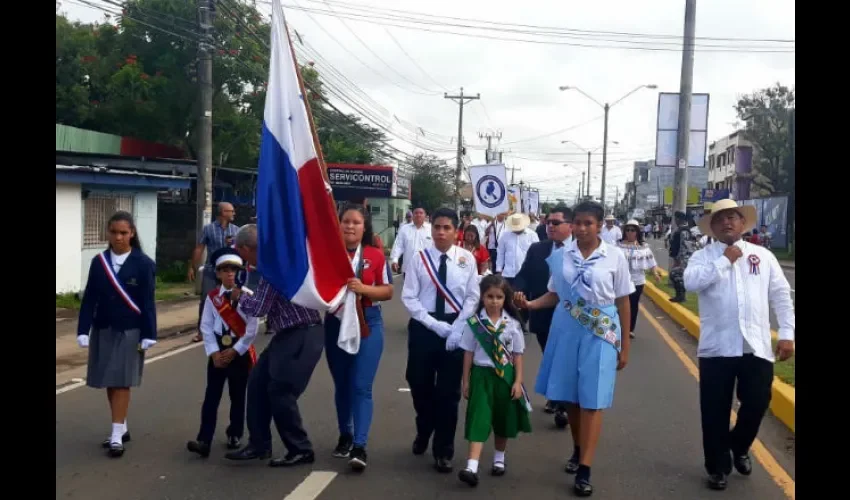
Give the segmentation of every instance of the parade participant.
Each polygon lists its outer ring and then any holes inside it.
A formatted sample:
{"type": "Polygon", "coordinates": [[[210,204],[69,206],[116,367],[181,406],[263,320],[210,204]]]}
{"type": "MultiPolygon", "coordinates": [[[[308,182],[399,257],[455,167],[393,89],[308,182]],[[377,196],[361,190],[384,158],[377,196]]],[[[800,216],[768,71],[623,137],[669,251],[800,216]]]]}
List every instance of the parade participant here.
{"type": "Polygon", "coordinates": [[[605,217],[605,225],[602,229],[600,235],[603,241],[612,246],[616,246],[617,242],[622,239],[622,232],[620,228],[615,225],[616,219],[612,214],[605,217]]]}
{"type": "Polygon", "coordinates": [[[520,295],[519,306],[533,310],[557,306],[536,384],[536,391],[551,400],[567,402],[570,422],[580,439],[574,443],[574,452],[564,469],[576,475],[574,490],[578,496],[589,496],[594,491],[590,482],[592,464],[601,430],[603,410],[611,407],[613,401],[616,373],[627,365],[630,346],[629,330],[630,308],[628,297],[634,290],[625,256],[621,251],[601,240],[599,233],[602,228],[603,207],[595,202],[583,202],[574,209],[573,232],[575,240],[562,251],[552,253],[548,260],[553,273],[547,294],[530,302],[520,295]]]}
{"type": "Polygon", "coordinates": [[[203,270],[198,315],[198,323],[199,333],[193,337],[192,342],[199,342],[203,340],[200,331],[200,323],[206,298],[210,291],[216,287],[216,274],[211,256],[221,248],[233,246],[233,238],[240,228],[232,223],[235,218],[236,213],[232,204],[223,201],[217,205],[217,219],[211,223],[204,225],[201,235],[190,259],[187,280],[191,282],[195,280],[195,271],[200,264],[204,250],[207,250],[207,260],[203,270]]]}
{"type": "Polygon", "coordinates": [[[671,266],[669,277],[676,294],[670,301],[680,303],[686,301],[686,291],[683,278],[684,272],[688,264],[690,258],[696,249],[697,242],[688,226],[687,217],[684,212],[679,211],[675,213],[674,222],[676,228],[672,233],[669,251],[671,266]]]}
{"type": "Polygon", "coordinates": [[[526,214],[520,213],[510,214],[506,220],[505,225],[506,231],[502,232],[498,242],[499,253],[497,257],[496,272],[502,275],[511,284],[520,270],[530,246],[539,241],[536,233],[529,228],[530,219],[526,214]]]}
{"type": "Polygon", "coordinates": [[[477,271],[479,275],[487,275],[490,271],[489,252],[481,243],[479,237],[479,229],[473,225],[469,225],[463,232],[463,240],[459,245],[474,255],[477,266],[477,271]]]}
{"type": "Polygon", "coordinates": [[[490,255],[492,272],[496,272],[496,264],[498,257],[499,239],[505,228],[505,220],[506,214],[499,214],[490,222],[485,231],[486,246],[490,255]]]}
{"type": "Polygon", "coordinates": [[[463,395],[468,401],[466,420],[465,437],[469,444],[468,465],[458,474],[461,481],[473,487],[478,485],[478,464],[484,444],[493,429],[495,450],[491,474],[497,477],[506,473],[505,454],[508,439],[516,438],[519,432],[532,432],[529,416],[531,408],[523,386],[523,353],[525,349],[524,337],[518,313],[512,301],[512,290],[505,279],[495,274],[482,279],[480,287],[480,300],[475,315],[468,319],[463,331],[460,347],[465,351],[463,363],[463,395]]]}
{"type": "MultiPolygon", "coordinates": [[[[321,358],[324,344],[320,312],[291,303],[262,276],[254,294],[247,294],[238,289],[232,290],[232,300],[238,300],[238,306],[246,315],[258,318],[265,316],[269,331],[276,332],[253,368],[249,377],[247,392],[247,421],[249,432],[249,444],[240,450],[227,453],[224,458],[236,460],[268,459],[272,452],[272,440],[270,425],[273,417],[283,443],[289,452],[284,457],[270,460],[269,467],[288,467],[315,461],[313,447],[303,427],[297,401],[307,386],[315,368],[321,358]]],[[[246,263],[252,266],[257,266],[258,237],[256,225],[250,224],[242,227],[235,237],[237,251],[246,263]]]]}
{"type": "Polygon", "coordinates": [[[410,263],[409,274],[405,280],[401,299],[411,318],[408,327],[408,359],[406,374],[416,414],[416,436],[412,448],[415,455],[425,454],[433,433],[432,451],[437,471],[451,473],[464,357],[458,347],[466,320],[474,314],[479,298],[478,276],[474,256],[468,251],[455,245],[458,218],[453,209],[441,208],[434,213],[432,227],[434,247],[420,251],[410,263]]]}
{"type": "Polygon", "coordinates": [[[632,281],[635,286],[635,291],[629,296],[631,317],[630,324],[630,337],[635,339],[635,330],[640,300],[646,281],[646,271],[652,271],[657,282],[661,282],[661,274],[650,245],[645,242],[638,220],[631,219],[624,225],[624,238],[617,245],[623,252],[627,259],[632,281]]]}
{"type": "MultiPolygon", "coordinates": [[[[530,300],[540,297],[547,293],[547,286],[551,276],[547,260],[553,251],[561,248],[572,241],[572,227],[573,211],[565,205],[559,204],[552,209],[546,218],[547,226],[547,239],[531,245],[513,286],[516,296],[522,294],[530,300]]],[[[529,311],[529,330],[536,334],[542,353],[545,349],[554,312],[554,307],[529,311]]],[[[555,423],[558,428],[566,428],[568,424],[568,417],[564,406],[548,401],[544,407],[544,413],[555,414],[555,423]]]]}
{"type": "Polygon", "coordinates": [[[431,230],[431,224],[426,221],[426,213],[423,207],[418,207],[413,210],[412,223],[401,227],[393,245],[390,256],[392,263],[392,269],[394,273],[402,272],[406,274],[417,253],[424,248],[429,248],[433,246],[431,230]],[[403,258],[402,262],[403,266],[399,263],[399,258],[403,258]]]}
{"type": "Polygon", "coordinates": [[[757,213],[753,206],[738,206],[736,201],[725,199],[715,203],[711,214],[700,218],[699,225],[702,231],[717,241],[694,253],[684,274],[684,282],[687,290],[698,293],[700,322],[700,334],[698,347],[701,419],[704,455],[709,487],[718,490],[725,489],[733,466],[742,475],[751,475],[752,467],[749,451],[770,403],[775,359],[772,343],[769,311],[772,307],[779,326],[776,354],[780,361],[786,360],[794,354],[795,316],[790,286],[777,259],[772,252],[760,246],[743,241],[741,235],[756,225],[757,213]],[[730,431],[730,418],[734,394],[739,398],[740,406],[734,427],[730,431]]]}
{"type": "Polygon", "coordinates": [[[101,443],[111,457],[121,457],[125,451],[124,442],[131,441],[127,425],[127,417],[130,398],[130,388],[141,385],[144,362],[144,352],[156,344],[157,332],[155,299],[156,265],[142,250],[134,219],[130,213],[119,210],[107,222],[108,249],[99,253],[92,259],[80,307],[77,339],[80,347],[89,349],[86,385],[93,388],[106,388],[112,417],[111,436],[101,443]]]}
{"type": "Polygon", "coordinates": [[[338,346],[340,322],[333,314],[325,315],[325,343],[327,362],[335,385],[335,402],[340,436],[333,456],[340,458],[349,458],[349,464],[354,470],[361,471],[367,467],[366,446],[373,413],[372,387],[378,368],[384,345],[384,329],[380,301],[391,300],[393,293],[392,278],[383,252],[375,246],[362,243],[372,241],[372,223],[368,212],[361,205],[348,205],[341,211],[340,224],[343,238],[356,275],[348,281],[348,289],[359,295],[369,332],[361,332],[358,354],[349,354],[338,346]]]}
{"type": "Polygon", "coordinates": [[[258,318],[248,316],[240,310],[236,301],[232,300],[232,290],[237,287],[236,274],[244,268],[242,259],[234,248],[222,248],[211,256],[219,285],[207,295],[201,321],[201,331],[208,360],[207,369],[207,384],[201,414],[201,424],[196,440],[187,442],[187,449],[205,458],[209,456],[216,425],[218,409],[226,382],[228,386],[230,402],[230,424],[226,431],[228,449],[238,449],[244,431],[246,390],[250,371],[256,360],[256,353],[253,344],[257,336],[258,318]]]}

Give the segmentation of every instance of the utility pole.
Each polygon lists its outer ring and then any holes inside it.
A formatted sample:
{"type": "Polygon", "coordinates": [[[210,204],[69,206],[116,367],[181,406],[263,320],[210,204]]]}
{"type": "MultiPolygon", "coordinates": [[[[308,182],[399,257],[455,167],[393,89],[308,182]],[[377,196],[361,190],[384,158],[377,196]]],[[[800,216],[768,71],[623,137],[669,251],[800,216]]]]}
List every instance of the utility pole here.
{"type": "Polygon", "coordinates": [[[688,188],[688,168],[689,146],[694,58],[695,30],[695,20],[696,0],[685,0],[685,16],[679,100],[677,142],[677,150],[678,164],[675,171],[673,197],[673,211],[686,212],[688,188]]]}
{"type": "MultiPolygon", "coordinates": [[[[585,182],[585,174],[583,171],[582,176],[582,180],[580,185],[579,196],[579,200],[581,200],[584,196],[583,192],[587,185],[585,182]]],[[[589,172],[587,175],[588,175],[589,178],[589,172]]],[[[589,193],[588,191],[588,195],[589,197],[589,193]]]]}
{"type": "Polygon", "coordinates": [[[604,122],[603,145],[602,175],[601,182],[601,202],[604,212],[606,205],[606,184],[607,162],[608,129],[608,122],[610,106],[607,102],[603,105],[604,113],[604,122]]]}
{"type": "MultiPolygon", "coordinates": [[[[586,185],[587,195],[589,198],[590,194],[590,186],[589,188],[590,183],[589,183],[591,167],[591,155],[592,155],[591,151],[587,151],[587,176],[588,182],[586,185]]],[[[584,175],[583,173],[583,177],[584,179],[584,175]]]]}
{"type": "Polygon", "coordinates": [[[199,238],[205,224],[210,223],[212,219],[212,104],[213,98],[212,75],[212,51],[213,41],[212,37],[214,8],[214,0],[197,0],[200,32],[202,36],[198,46],[198,82],[200,87],[201,111],[198,124],[198,148],[196,194],[197,203],[196,222],[196,231],[199,238]]]}
{"type": "Polygon", "coordinates": [[[517,169],[514,164],[510,167],[511,169],[511,179],[510,183],[512,186],[515,182],[515,172],[517,169]]]}
{"type": "Polygon", "coordinates": [[[487,138],[487,148],[485,154],[485,163],[490,164],[497,163],[501,163],[498,161],[494,161],[497,159],[495,153],[492,148],[492,141],[494,138],[498,141],[502,138],[502,133],[503,132],[499,131],[495,133],[488,132],[485,134],[479,132],[479,138],[487,138]]]}
{"type": "Polygon", "coordinates": [[[461,191],[463,166],[462,159],[464,151],[463,142],[463,108],[465,103],[473,100],[480,99],[480,93],[475,96],[465,96],[463,92],[463,87],[460,87],[460,95],[450,95],[444,92],[444,98],[453,100],[459,104],[458,140],[457,149],[457,162],[455,176],[455,193],[457,209],[460,210],[462,206],[460,190],[461,191]]]}

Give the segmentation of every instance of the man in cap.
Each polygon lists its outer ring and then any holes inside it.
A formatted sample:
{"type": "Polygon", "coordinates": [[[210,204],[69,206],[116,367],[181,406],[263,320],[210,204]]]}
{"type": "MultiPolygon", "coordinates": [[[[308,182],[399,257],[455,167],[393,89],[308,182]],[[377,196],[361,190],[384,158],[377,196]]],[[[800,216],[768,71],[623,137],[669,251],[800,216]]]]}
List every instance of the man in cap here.
{"type": "Polygon", "coordinates": [[[674,216],[674,220],[675,228],[673,229],[669,251],[671,266],[669,275],[672,286],[673,285],[676,295],[669,300],[679,303],[684,302],[686,298],[686,291],[683,278],[683,275],[691,256],[696,249],[696,239],[688,227],[687,216],[685,212],[677,211],[674,216]]]}
{"type": "Polygon", "coordinates": [[[701,218],[699,224],[702,232],[716,240],[693,255],[684,274],[685,288],[699,294],[700,334],[698,349],[701,417],[705,465],[709,488],[724,490],[733,465],[738,472],[746,476],[751,475],[752,467],[749,451],[770,403],[775,359],[786,360],[794,354],[795,315],[788,282],[776,257],[768,249],[743,241],[742,234],[756,226],[756,209],[751,206],[738,206],[732,199],[715,202],[712,213],[701,218]],[[769,311],[771,307],[778,321],[779,327],[777,347],[773,350],[769,311]],[[730,431],[730,416],[735,392],[740,402],[736,424],[730,431]]]}

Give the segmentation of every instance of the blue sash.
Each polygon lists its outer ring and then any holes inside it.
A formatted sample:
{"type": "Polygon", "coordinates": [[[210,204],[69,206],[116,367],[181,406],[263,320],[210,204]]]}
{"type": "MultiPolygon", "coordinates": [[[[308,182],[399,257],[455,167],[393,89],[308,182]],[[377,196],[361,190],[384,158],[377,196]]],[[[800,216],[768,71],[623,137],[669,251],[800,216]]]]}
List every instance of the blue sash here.
{"type": "Polygon", "coordinates": [[[564,279],[563,260],[565,252],[553,252],[546,260],[549,265],[555,288],[561,302],[556,308],[556,315],[561,316],[568,316],[586,331],[611,345],[619,352],[621,348],[621,328],[618,311],[615,305],[602,306],[590,304],[587,300],[581,297],[576,288],[564,279]]]}

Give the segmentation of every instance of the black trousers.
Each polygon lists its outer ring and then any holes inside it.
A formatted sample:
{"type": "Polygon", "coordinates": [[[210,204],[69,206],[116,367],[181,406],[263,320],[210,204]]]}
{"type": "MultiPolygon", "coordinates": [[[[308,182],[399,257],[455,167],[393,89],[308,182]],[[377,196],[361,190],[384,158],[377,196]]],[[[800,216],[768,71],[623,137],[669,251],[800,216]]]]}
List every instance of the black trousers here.
{"type": "Polygon", "coordinates": [[[773,363],[750,354],[739,357],[727,357],[699,358],[700,390],[700,399],[703,445],[706,471],[710,474],[720,473],[729,474],[732,469],[732,454],[739,456],[748,452],[757,435],[762,420],[770,404],[773,375],[773,363]],[[730,418],[736,386],[737,381],[737,397],[740,403],[736,425],[730,431],[730,418]]]}
{"type": "Polygon", "coordinates": [[[270,425],[273,420],[283,442],[289,453],[312,452],[312,445],[303,426],[297,401],[306,388],[314,370],[321,357],[324,346],[324,334],[322,325],[313,326],[288,329],[277,332],[261,355],[249,378],[247,394],[248,400],[247,415],[251,446],[261,451],[271,450],[272,444],[270,425]]]}
{"type": "Polygon", "coordinates": [[[488,249],[489,257],[490,255],[491,272],[495,274],[496,272],[496,266],[498,253],[498,249],[488,249]]]}
{"type": "Polygon", "coordinates": [[[222,398],[225,382],[227,382],[231,404],[230,409],[230,424],[225,432],[228,437],[242,438],[244,431],[245,424],[246,390],[251,369],[249,354],[236,357],[226,368],[216,368],[209,358],[207,369],[207,382],[204,400],[202,405],[200,429],[196,440],[210,443],[214,436],[217,420],[218,409],[222,398]]]}
{"type": "Polygon", "coordinates": [[[634,332],[638,315],[640,299],[645,285],[635,285],[635,292],[629,295],[630,305],[631,320],[630,327],[630,332],[634,332]]]}
{"type": "MultiPolygon", "coordinates": [[[[411,319],[408,325],[408,360],[406,372],[406,379],[410,388],[416,415],[417,439],[428,439],[433,435],[432,452],[434,457],[452,459],[454,454],[454,442],[458,417],[463,367],[463,350],[446,351],[446,340],[427,328],[418,321],[411,319]]],[[[452,315],[440,320],[448,322],[454,321],[457,315],[452,315]]]]}

